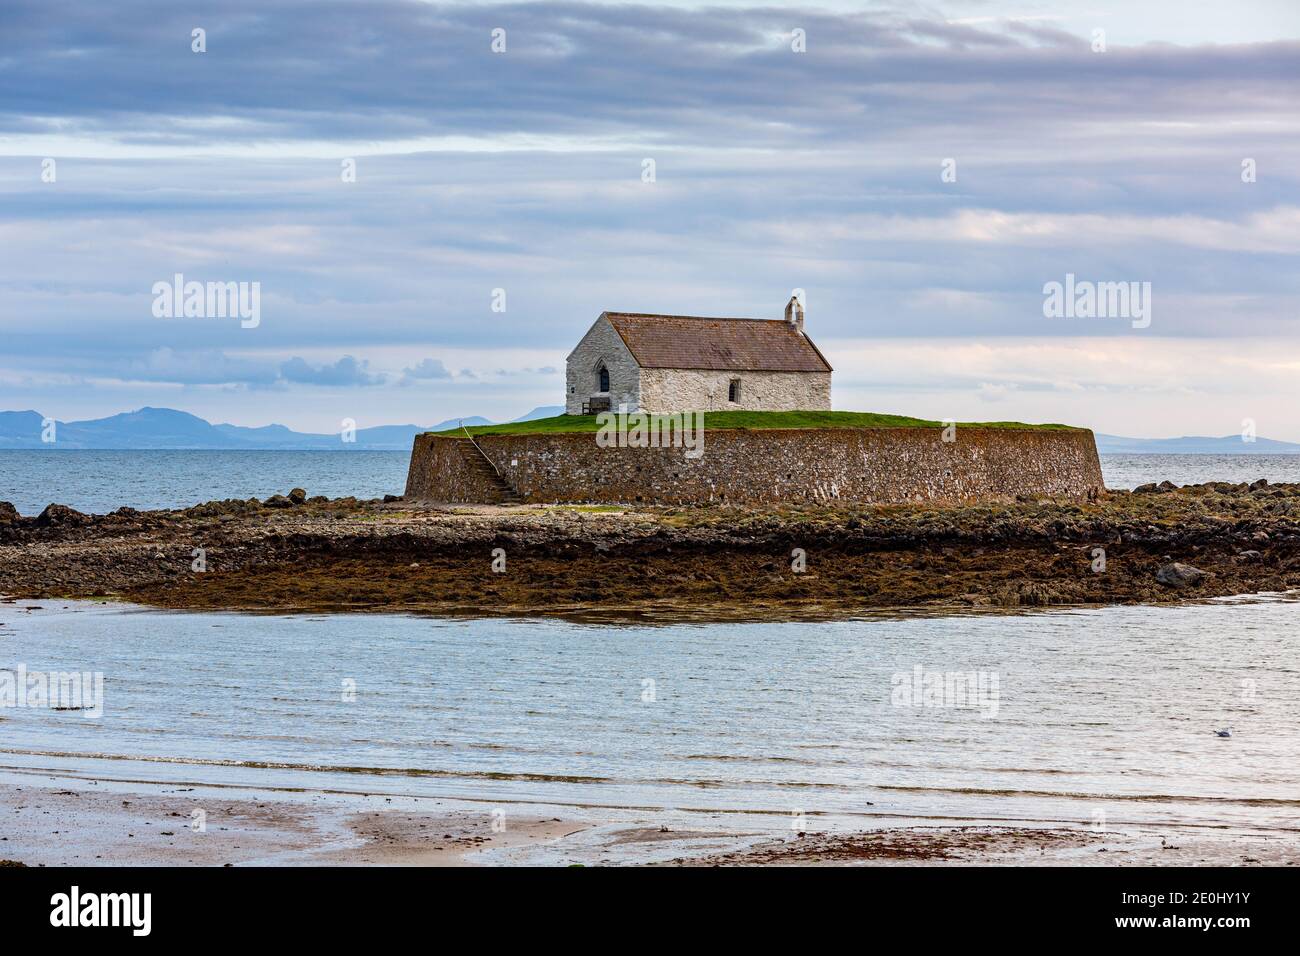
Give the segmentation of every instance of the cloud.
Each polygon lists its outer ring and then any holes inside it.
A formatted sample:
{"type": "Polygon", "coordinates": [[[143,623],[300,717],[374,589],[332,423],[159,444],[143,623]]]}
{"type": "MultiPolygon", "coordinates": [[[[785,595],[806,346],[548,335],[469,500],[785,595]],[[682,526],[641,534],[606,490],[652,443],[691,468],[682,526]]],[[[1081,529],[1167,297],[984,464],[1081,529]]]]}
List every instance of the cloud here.
{"type": "Polygon", "coordinates": [[[162,347],[151,351],[139,359],[110,355],[99,361],[66,358],[61,364],[73,373],[64,377],[65,384],[85,384],[95,382],[104,384],[155,383],[177,386],[217,386],[229,388],[284,388],[290,384],[321,386],[369,386],[382,384],[387,380],[383,374],[369,372],[369,363],[346,354],[332,364],[313,365],[297,355],[281,362],[268,357],[232,355],[218,349],[201,349],[191,350],[162,347]]]}
{"type": "Polygon", "coordinates": [[[367,370],[368,362],[360,361],[349,355],[345,355],[332,365],[311,366],[302,358],[296,356],[281,364],[280,373],[285,380],[296,383],[324,386],[370,386],[382,384],[385,376],[370,374],[367,370]]]}
{"type": "Polygon", "coordinates": [[[859,13],[754,7],[743,11],[561,2],[484,5],[342,0],[317,17],[311,4],[233,0],[205,13],[208,51],[198,55],[189,49],[194,13],[142,0],[61,4],[57,16],[40,0],[12,0],[0,44],[7,82],[0,86],[0,110],[13,137],[75,138],[140,150],[238,148],[260,144],[329,143],[369,152],[448,146],[583,142],[599,137],[671,147],[681,143],[780,148],[795,139],[842,144],[854,126],[875,136],[910,129],[987,125],[1043,136],[1078,125],[1077,105],[1115,127],[1141,120],[1241,115],[1283,105],[1283,78],[1295,73],[1300,46],[1287,42],[1200,48],[1122,46],[1115,35],[1104,57],[1092,52],[1088,36],[1030,25],[1024,17],[1015,30],[925,17],[902,5],[859,13]],[[791,23],[795,18],[809,38],[806,55],[790,51],[791,23]],[[504,56],[489,53],[490,29],[505,27],[509,46],[504,56]],[[1018,91],[1014,105],[1001,91],[1018,91]],[[73,50],[78,69],[66,69],[73,50]]]}
{"type": "Polygon", "coordinates": [[[558,374],[558,368],[549,365],[536,368],[529,366],[522,367],[514,369],[503,368],[499,368],[495,370],[494,374],[500,377],[512,377],[521,376],[528,377],[545,376],[558,374]]]}
{"type": "Polygon", "coordinates": [[[1216,412],[1206,386],[1253,343],[1294,341],[1300,321],[1300,119],[1292,101],[1300,44],[1284,37],[1293,19],[1235,18],[1279,39],[1230,43],[1207,12],[1162,5],[1143,40],[1202,16],[1204,45],[1134,44],[1123,20],[1108,21],[1109,52],[1090,51],[1091,4],[1076,3],[1072,20],[1032,20],[1035,5],[952,0],[943,10],[903,0],[866,11],[720,3],[634,5],[585,3],[444,4],[378,0],[272,5],[234,0],[204,14],[208,53],[190,53],[191,11],[138,0],[63,4],[12,0],[0,35],[0,289],[0,407],[32,407],[45,393],[92,404],[106,386],[122,393],[113,406],[167,403],[151,387],[229,388],[257,414],[257,389],[280,388],[285,416],[315,414],[311,387],[416,384],[349,394],[379,420],[426,420],[436,400],[498,418],[559,399],[552,371],[602,309],[778,318],[793,287],[806,289],[809,331],[837,367],[836,399],[907,412],[912,378],[996,400],[999,416],[1036,418],[1044,388],[1065,396],[1083,368],[1116,391],[1140,391],[1155,376],[1189,421],[1216,412]],[[1092,281],[1152,281],[1153,326],[1139,333],[1117,323],[1044,320],[1041,288],[1069,272],[1092,281]],[[262,324],[152,318],[149,288],[175,274],[261,283],[262,324]],[[907,367],[836,354],[835,341],[868,341],[867,357],[916,338],[953,360],[907,367]],[[1202,339],[1215,342],[1194,366],[1160,359],[1202,339]],[[1094,367],[1080,344],[1124,334],[1094,367]],[[489,52],[493,26],[508,30],[508,53],[489,52]],[[792,24],[807,29],[808,52],[789,50],[792,24]],[[58,182],[41,182],[41,159],[58,157],[58,182]],[[495,288],[509,290],[509,312],[490,311],[495,288]],[[641,182],[642,159],[656,159],[656,182],[641,182]],[[1033,364],[1045,353],[1055,368],[1045,383],[1033,364]],[[956,159],[956,182],[940,180],[943,159],[956,159]],[[340,177],[342,159],[356,158],[356,182],[340,177]],[[1257,181],[1242,182],[1245,158],[1258,161],[1257,181]],[[1017,361],[989,364],[984,347],[1017,361]]]}
{"type": "Polygon", "coordinates": [[[1104,243],[1132,245],[1156,243],[1220,251],[1300,254],[1300,206],[1282,206],[1245,214],[1237,220],[1193,215],[1169,216],[1126,213],[1018,213],[986,208],[969,208],[939,216],[902,217],[867,214],[810,217],[792,225],[771,224],[768,241],[805,246],[815,238],[847,242],[897,242],[979,244],[1041,248],[1067,248],[1104,243]]]}
{"type": "Polygon", "coordinates": [[[425,358],[415,366],[403,369],[401,384],[405,385],[420,380],[447,379],[452,378],[452,373],[448,371],[441,360],[430,358],[425,358]]]}
{"type": "Polygon", "coordinates": [[[224,385],[237,384],[257,386],[271,386],[280,377],[274,363],[261,360],[232,357],[219,350],[178,351],[168,346],[151,351],[143,359],[129,362],[122,371],[123,377],[136,380],[194,385],[224,385]]]}
{"type": "Polygon", "coordinates": [[[979,399],[989,402],[998,402],[1007,398],[1009,394],[1018,387],[1013,384],[1007,384],[984,382],[977,387],[976,394],[979,399]]]}

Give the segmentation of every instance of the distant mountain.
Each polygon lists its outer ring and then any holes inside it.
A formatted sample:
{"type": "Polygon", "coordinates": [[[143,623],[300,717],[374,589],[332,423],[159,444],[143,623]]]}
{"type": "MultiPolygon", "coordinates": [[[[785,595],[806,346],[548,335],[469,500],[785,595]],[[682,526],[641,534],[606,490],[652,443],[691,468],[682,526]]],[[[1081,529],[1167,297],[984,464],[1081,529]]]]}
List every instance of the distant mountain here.
{"type": "Polygon", "coordinates": [[[521,422],[553,417],[560,415],[565,413],[565,406],[539,406],[521,417],[511,420],[511,422],[521,422]]]}
{"type": "Polygon", "coordinates": [[[375,426],[357,429],[354,443],[343,443],[340,434],[297,433],[281,425],[253,427],[227,425],[214,426],[225,435],[239,443],[233,447],[257,447],[272,450],[333,450],[337,448],[345,450],[349,447],[367,448],[372,450],[409,449],[415,435],[431,429],[412,424],[375,426]]]}
{"type": "Polygon", "coordinates": [[[1217,437],[1197,437],[1193,436],[1161,439],[1145,439],[1095,434],[1099,454],[1300,454],[1300,444],[1263,438],[1258,438],[1252,442],[1244,442],[1240,435],[1217,437]]]}
{"type": "MultiPolygon", "coordinates": [[[[79,448],[214,447],[228,447],[231,441],[205,420],[181,411],[145,407],[134,412],[123,413],[101,419],[72,422],[53,421],[53,447],[79,448]]],[[[43,416],[34,411],[0,413],[0,448],[52,447],[41,439],[46,430],[43,416]]]]}
{"type": "MultiPolygon", "coordinates": [[[[279,450],[409,450],[415,435],[425,431],[443,431],[459,427],[460,422],[469,427],[494,423],[480,416],[451,419],[426,427],[412,424],[375,426],[356,430],[354,442],[342,442],[339,434],[298,433],[280,424],[252,427],[210,423],[194,415],[174,409],[148,407],[99,419],[55,423],[55,443],[42,443],[44,415],[34,410],[0,412],[0,448],[109,449],[256,449],[279,450]]],[[[1239,436],[1145,439],[1096,434],[1098,449],[1101,454],[1300,454],[1300,444],[1262,438],[1246,443],[1239,436]]],[[[521,422],[563,414],[563,406],[541,406],[512,421],[521,422]]]]}
{"type": "Polygon", "coordinates": [[[473,416],[460,419],[451,419],[421,430],[426,431],[443,431],[463,426],[468,427],[483,425],[496,424],[490,420],[477,416],[473,416]]]}
{"type": "Polygon", "coordinates": [[[172,409],[145,407],[133,412],[127,412],[101,419],[56,424],[56,444],[83,447],[145,448],[158,447],[197,448],[222,446],[229,440],[212,424],[192,414],[172,409]]]}
{"type": "MultiPolygon", "coordinates": [[[[252,427],[224,424],[214,425],[190,413],[172,409],[147,407],[99,419],[54,423],[54,443],[42,442],[45,417],[35,410],[0,412],[0,449],[190,449],[347,450],[359,448],[374,450],[410,450],[414,436],[428,430],[444,430],[459,426],[456,419],[425,427],[412,424],[375,426],[356,430],[354,442],[342,442],[340,434],[298,433],[280,424],[252,427]]],[[[464,418],[465,426],[493,424],[491,420],[476,416],[464,418]]]]}
{"type": "Polygon", "coordinates": [[[43,415],[30,409],[26,411],[8,411],[0,412],[0,448],[9,447],[18,447],[10,443],[18,441],[20,436],[26,437],[33,436],[39,441],[42,430],[43,415]]]}
{"type": "Polygon", "coordinates": [[[258,427],[237,426],[229,424],[222,424],[213,426],[223,434],[244,442],[251,442],[263,445],[273,445],[279,443],[291,442],[304,437],[282,425],[270,425],[258,427]]]}

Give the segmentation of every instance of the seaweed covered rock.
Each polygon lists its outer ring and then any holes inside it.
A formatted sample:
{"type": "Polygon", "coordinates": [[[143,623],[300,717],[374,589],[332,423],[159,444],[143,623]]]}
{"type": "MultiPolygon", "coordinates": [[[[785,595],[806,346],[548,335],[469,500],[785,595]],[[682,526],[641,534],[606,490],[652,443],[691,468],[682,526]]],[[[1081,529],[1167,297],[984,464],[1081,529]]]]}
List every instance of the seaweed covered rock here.
{"type": "Polygon", "coordinates": [[[1162,566],[1156,572],[1156,581],[1163,585],[1173,587],[1183,587],[1195,585],[1206,576],[1206,572],[1190,565],[1177,562],[1173,562],[1162,566]]]}
{"type": "Polygon", "coordinates": [[[44,527],[82,526],[89,523],[92,519],[88,516],[65,505],[54,503],[50,503],[36,519],[36,526],[44,527]]]}

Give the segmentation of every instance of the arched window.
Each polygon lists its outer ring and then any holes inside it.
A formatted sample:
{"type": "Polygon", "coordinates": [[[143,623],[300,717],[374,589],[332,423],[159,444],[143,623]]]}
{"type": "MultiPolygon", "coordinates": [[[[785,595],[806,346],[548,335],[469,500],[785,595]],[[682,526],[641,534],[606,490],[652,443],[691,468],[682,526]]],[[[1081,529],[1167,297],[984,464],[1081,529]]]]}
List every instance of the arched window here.
{"type": "Polygon", "coordinates": [[[598,368],[599,384],[599,392],[606,393],[610,391],[610,379],[608,370],[603,364],[598,368]]]}

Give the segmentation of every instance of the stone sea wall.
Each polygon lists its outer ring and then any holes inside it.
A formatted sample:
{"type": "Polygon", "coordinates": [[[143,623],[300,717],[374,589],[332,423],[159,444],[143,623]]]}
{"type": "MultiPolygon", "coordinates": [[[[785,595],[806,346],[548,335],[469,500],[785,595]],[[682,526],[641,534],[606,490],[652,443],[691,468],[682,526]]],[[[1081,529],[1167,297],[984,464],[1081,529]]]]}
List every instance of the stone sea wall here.
{"type": "MultiPolygon", "coordinates": [[[[943,442],[940,428],[854,428],[731,430],[706,429],[702,456],[691,459],[683,448],[621,448],[597,446],[595,433],[479,436],[476,442],[504,479],[525,502],[678,504],[712,502],[759,504],[850,501],[881,503],[998,501],[1025,495],[1080,501],[1101,490],[1103,483],[1094,437],[1088,430],[958,428],[953,442],[943,442]]],[[[460,445],[469,439],[424,434],[415,438],[405,495],[406,499],[458,503],[495,502],[501,490],[465,463],[460,445]]]]}

